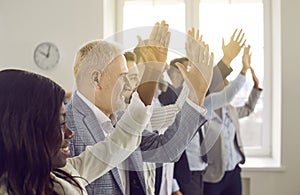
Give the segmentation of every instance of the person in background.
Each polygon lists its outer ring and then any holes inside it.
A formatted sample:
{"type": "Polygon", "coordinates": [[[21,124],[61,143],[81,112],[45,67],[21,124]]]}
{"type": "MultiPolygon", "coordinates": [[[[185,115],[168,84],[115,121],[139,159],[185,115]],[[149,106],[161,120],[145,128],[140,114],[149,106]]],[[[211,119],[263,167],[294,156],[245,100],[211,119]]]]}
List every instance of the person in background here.
{"type": "MultiPolygon", "coordinates": [[[[178,162],[175,163],[174,172],[174,177],[179,184],[180,191],[184,194],[192,194],[203,195],[203,180],[202,175],[205,171],[207,165],[206,161],[206,157],[204,154],[204,148],[199,146],[202,142],[204,135],[203,129],[199,129],[197,133],[185,151],[180,158],[178,162]]],[[[244,34],[241,29],[237,35],[237,28],[233,33],[230,39],[230,41],[226,46],[223,39],[222,46],[223,56],[219,63],[214,67],[212,80],[207,94],[215,89],[232,71],[232,69],[230,65],[232,60],[236,57],[245,43],[244,34]]],[[[182,87],[183,77],[177,67],[177,64],[181,64],[184,66],[189,66],[189,59],[184,57],[182,58],[174,59],[170,64],[170,69],[168,70],[168,74],[172,82],[169,86],[167,91],[159,96],[160,102],[164,105],[168,105],[174,103],[182,87]]],[[[199,35],[199,29],[197,33],[193,27],[188,34],[191,36],[196,36],[196,40],[205,44],[202,40],[202,36],[199,35]]],[[[209,113],[210,109],[208,106],[207,110],[209,113]]]]}
{"type": "MultiPolygon", "coordinates": [[[[67,106],[68,127],[74,130],[74,138],[71,143],[71,152],[73,156],[77,156],[82,150],[98,141],[103,139],[110,134],[110,130],[118,119],[114,114],[126,107],[124,99],[125,85],[129,82],[126,75],[128,71],[122,52],[119,48],[108,42],[97,40],[89,43],[83,46],[79,51],[75,60],[74,73],[78,91],[75,92],[71,101],[67,106]]],[[[207,49],[195,54],[197,59],[197,65],[205,71],[203,75],[199,72],[187,76],[191,88],[196,87],[203,89],[199,92],[194,92],[186,93],[192,99],[183,103],[181,114],[162,136],[150,131],[144,131],[140,148],[133,153],[128,159],[110,172],[97,180],[87,188],[90,194],[147,194],[143,170],[143,161],[150,162],[171,162],[176,160],[184,150],[187,144],[192,138],[199,125],[202,126],[205,120],[205,110],[201,107],[212,76],[211,68],[212,70],[213,59],[207,49]],[[199,56],[204,56],[208,60],[200,62],[199,56]],[[193,124],[188,132],[183,127],[193,124]]],[[[156,23],[150,35],[148,45],[139,45],[138,48],[144,60],[145,70],[138,89],[142,86],[153,86],[153,81],[157,82],[165,68],[170,37],[170,33],[168,30],[168,25],[163,21],[160,23],[156,23]]],[[[153,97],[155,91],[148,90],[143,92],[144,98],[153,97]]],[[[193,43],[188,45],[192,48],[200,47],[199,44],[193,43]]]]}
{"type": "Polygon", "coordinates": [[[212,93],[206,97],[206,103],[207,107],[211,107],[211,113],[207,113],[210,120],[206,127],[206,137],[208,137],[212,134],[219,135],[217,139],[209,149],[207,154],[208,160],[208,165],[204,177],[204,195],[220,195],[224,194],[237,195],[242,195],[241,175],[240,174],[241,170],[239,164],[243,164],[245,161],[245,156],[243,152],[243,147],[241,142],[240,133],[239,119],[250,115],[253,111],[262,91],[259,87],[259,81],[256,76],[254,71],[250,66],[251,64],[250,45],[244,49],[243,61],[243,67],[240,74],[236,79],[227,86],[227,82],[216,89],[214,93],[212,93]],[[229,103],[245,81],[245,74],[250,67],[254,85],[247,101],[243,106],[233,106],[229,103]]]}
{"type": "MultiPolygon", "coordinates": [[[[152,194],[169,195],[173,193],[178,193],[177,185],[173,187],[173,175],[174,163],[158,163],[158,169],[156,169],[156,164],[151,162],[144,162],[144,173],[148,194],[152,194]],[[160,171],[157,176],[161,178],[156,178],[156,170],[160,171]],[[175,191],[172,191],[172,187],[175,188],[175,191]],[[160,185],[158,186],[154,185],[160,185]]],[[[139,85],[140,81],[139,75],[140,75],[139,69],[137,67],[136,62],[142,64],[137,60],[136,53],[128,51],[124,53],[128,69],[128,73],[127,76],[130,81],[131,86],[128,87],[128,94],[130,94],[132,89],[134,89],[139,85]]],[[[150,126],[150,130],[154,129],[159,134],[163,134],[166,129],[170,126],[172,122],[158,121],[153,120],[161,118],[162,114],[158,117],[154,117],[150,126]]],[[[158,114],[159,108],[161,108],[161,105],[158,99],[158,97],[161,91],[165,90],[167,86],[165,82],[161,78],[154,96],[152,104],[154,109],[154,113],[158,114]]],[[[174,122],[176,116],[179,110],[175,108],[165,113],[170,119],[174,122]],[[169,116],[173,114],[175,116],[169,116]]],[[[179,98],[180,101],[183,98],[179,98]]]]}

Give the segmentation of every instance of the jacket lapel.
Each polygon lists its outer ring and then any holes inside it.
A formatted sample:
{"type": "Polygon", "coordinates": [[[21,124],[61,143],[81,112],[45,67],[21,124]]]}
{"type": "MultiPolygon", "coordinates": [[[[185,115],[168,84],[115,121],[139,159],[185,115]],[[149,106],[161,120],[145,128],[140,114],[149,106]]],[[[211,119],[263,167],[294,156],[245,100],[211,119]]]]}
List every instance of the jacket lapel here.
{"type": "Polygon", "coordinates": [[[85,126],[84,128],[80,128],[80,131],[84,131],[86,132],[81,132],[82,135],[87,135],[88,132],[88,136],[82,136],[82,138],[85,143],[90,143],[93,139],[94,144],[105,139],[105,136],[102,129],[101,128],[96,117],[93,112],[83,101],[75,92],[73,99],[73,107],[77,112],[80,116],[74,116],[75,121],[77,119],[82,120],[85,126]]]}
{"type": "MultiPolygon", "coordinates": [[[[82,139],[84,143],[90,143],[95,144],[100,141],[104,141],[105,137],[103,130],[98,122],[98,121],[92,110],[87,106],[79,96],[75,92],[73,99],[73,108],[76,109],[77,116],[76,117],[74,112],[74,119],[83,121],[85,128],[79,128],[80,133],[81,135],[85,135],[87,136],[82,136],[82,139]]],[[[115,167],[111,172],[115,180],[115,181],[123,193],[125,195],[125,191],[120,178],[119,171],[115,167]]]]}
{"type": "Polygon", "coordinates": [[[136,171],[141,184],[143,189],[144,193],[147,194],[145,181],[144,172],[143,161],[141,152],[139,148],[133,152],[126,161],[127,161],[126,163],[128,167],[128,170],[136,171]]]}

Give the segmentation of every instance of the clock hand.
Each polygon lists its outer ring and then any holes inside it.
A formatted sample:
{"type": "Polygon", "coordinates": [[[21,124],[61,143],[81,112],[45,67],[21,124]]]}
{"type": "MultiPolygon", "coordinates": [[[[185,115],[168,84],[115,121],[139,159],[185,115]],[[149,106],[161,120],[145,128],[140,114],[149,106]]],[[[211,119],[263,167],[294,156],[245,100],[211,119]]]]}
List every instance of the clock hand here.
{"type": "Polygon", "coordinates": [[[40,53],[46,57],[48,58],[48,54],[44,53],[43,51],[39,51],[39,53],[40,53]]]}
{"type": "Polygon", "coordinates": [[[50,53],[51,45],[50,46],[49,44],[47,53],[46,57],[48,58],[50,53]]]}

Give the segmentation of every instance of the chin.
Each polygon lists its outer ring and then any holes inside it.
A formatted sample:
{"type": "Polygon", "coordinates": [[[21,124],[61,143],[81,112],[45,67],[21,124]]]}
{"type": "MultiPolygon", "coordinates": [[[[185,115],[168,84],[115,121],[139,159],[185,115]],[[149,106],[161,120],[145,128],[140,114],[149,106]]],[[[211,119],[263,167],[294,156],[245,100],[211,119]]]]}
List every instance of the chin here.
{"type": "Polygon", "coordinates": [[[60,162],[58,162],[53,165],[54,170],[55,169],[64,167],[66,164],[66,160],[60,162]]]}

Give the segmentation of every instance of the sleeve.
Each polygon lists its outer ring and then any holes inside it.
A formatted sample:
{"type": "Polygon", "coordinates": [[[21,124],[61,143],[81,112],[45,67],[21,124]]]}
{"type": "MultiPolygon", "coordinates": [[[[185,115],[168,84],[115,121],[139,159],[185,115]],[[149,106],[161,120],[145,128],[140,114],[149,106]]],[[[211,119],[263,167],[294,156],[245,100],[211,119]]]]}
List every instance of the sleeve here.
{"type": "Polygon", "coordinates": [[[175,122],[162,134],[158,134],[151,131],[144,131],[140,147],[142,152],[143,160],[147,162],[155,162],[159,163],[172,162],[178,161],[181,155],[188,145],[196,133],[198,128],[203,125],[206,121],[205,117],[205,109],[201,108],[203,109],[195,110],[189,103],[185,102],[181,110],[176,117],[175,122]],[[202,112],[198,111],[202,110],[202,112]]]}
{"type": "Polygon", "coordinates": [[[104,141],[99,142],[93,146],[86,147],[86,150],[76,157],[67,159],[68,166],[72,166],[78,173],[81,177],[85,178],[89,182],[91,182],[98,178],[107,172],[111,169],[115,167],[129,156],[139,145],[141,141],[141,134],[146,125],[149,121],[151,116],[152,108],[151,106],[144,106],[137,93],[134,93],[133,96],[132,101],[123,116],[117,124],[115,128],[112,133],[107,136],[104,141]]]}
{"type": "Polygon", "coordinates": [[[178,183],[176,179],[174,178],[173,177],[172,186],[172,193],[177,191],[180,190],[179,184],[178,183]]]}
{"type": "Polygon", "coordinates": [[[220,60],[217,65],[213,68],[213,75],[211,83],[209,87],[209,93],[210,93],[214,92],[216,88],[217,88],[219,84],[223,82],[223,80],[234,70],[231,68],[224,64],[222,60],[220,60]]]}
{"type": "Polygon", "coordinates": [[[176,104],[172,104],[165,106],[159,107],[155,107],[153,108],[153,112],[149,123],[146,129],[150,131],[155,130],[161,129],[165,129],[172,125],[174,123],[176,116],[182,108],[184,102],[188,99],[189,89],[188,87],[184,82],[182,90],[175,103],[176,104]]]}
{"type": "Polygon", "coordinates": [[[248,98],[248,101],[242,106],[236,107],[236,109],[238,113],[239,118],[242,118],[250,115],[254,110],[256,104],[262,92],[262,89],[253,88],[248,98]]]}
{"type": "Polygon", "coordinates": [[[208,113],[207,116],[210,120],[213,115],[212,116],[212,111],[213,111],[226,105],[232,101],[235,96],[240,90],[243,86],[246,81],[246,79],[245,75],[239,74],[235,80],[233,81],[227,86],[222,90],[218,92],[209,94],[209,95],[205,97],[203,105],[207,108],[208,113]]]}

